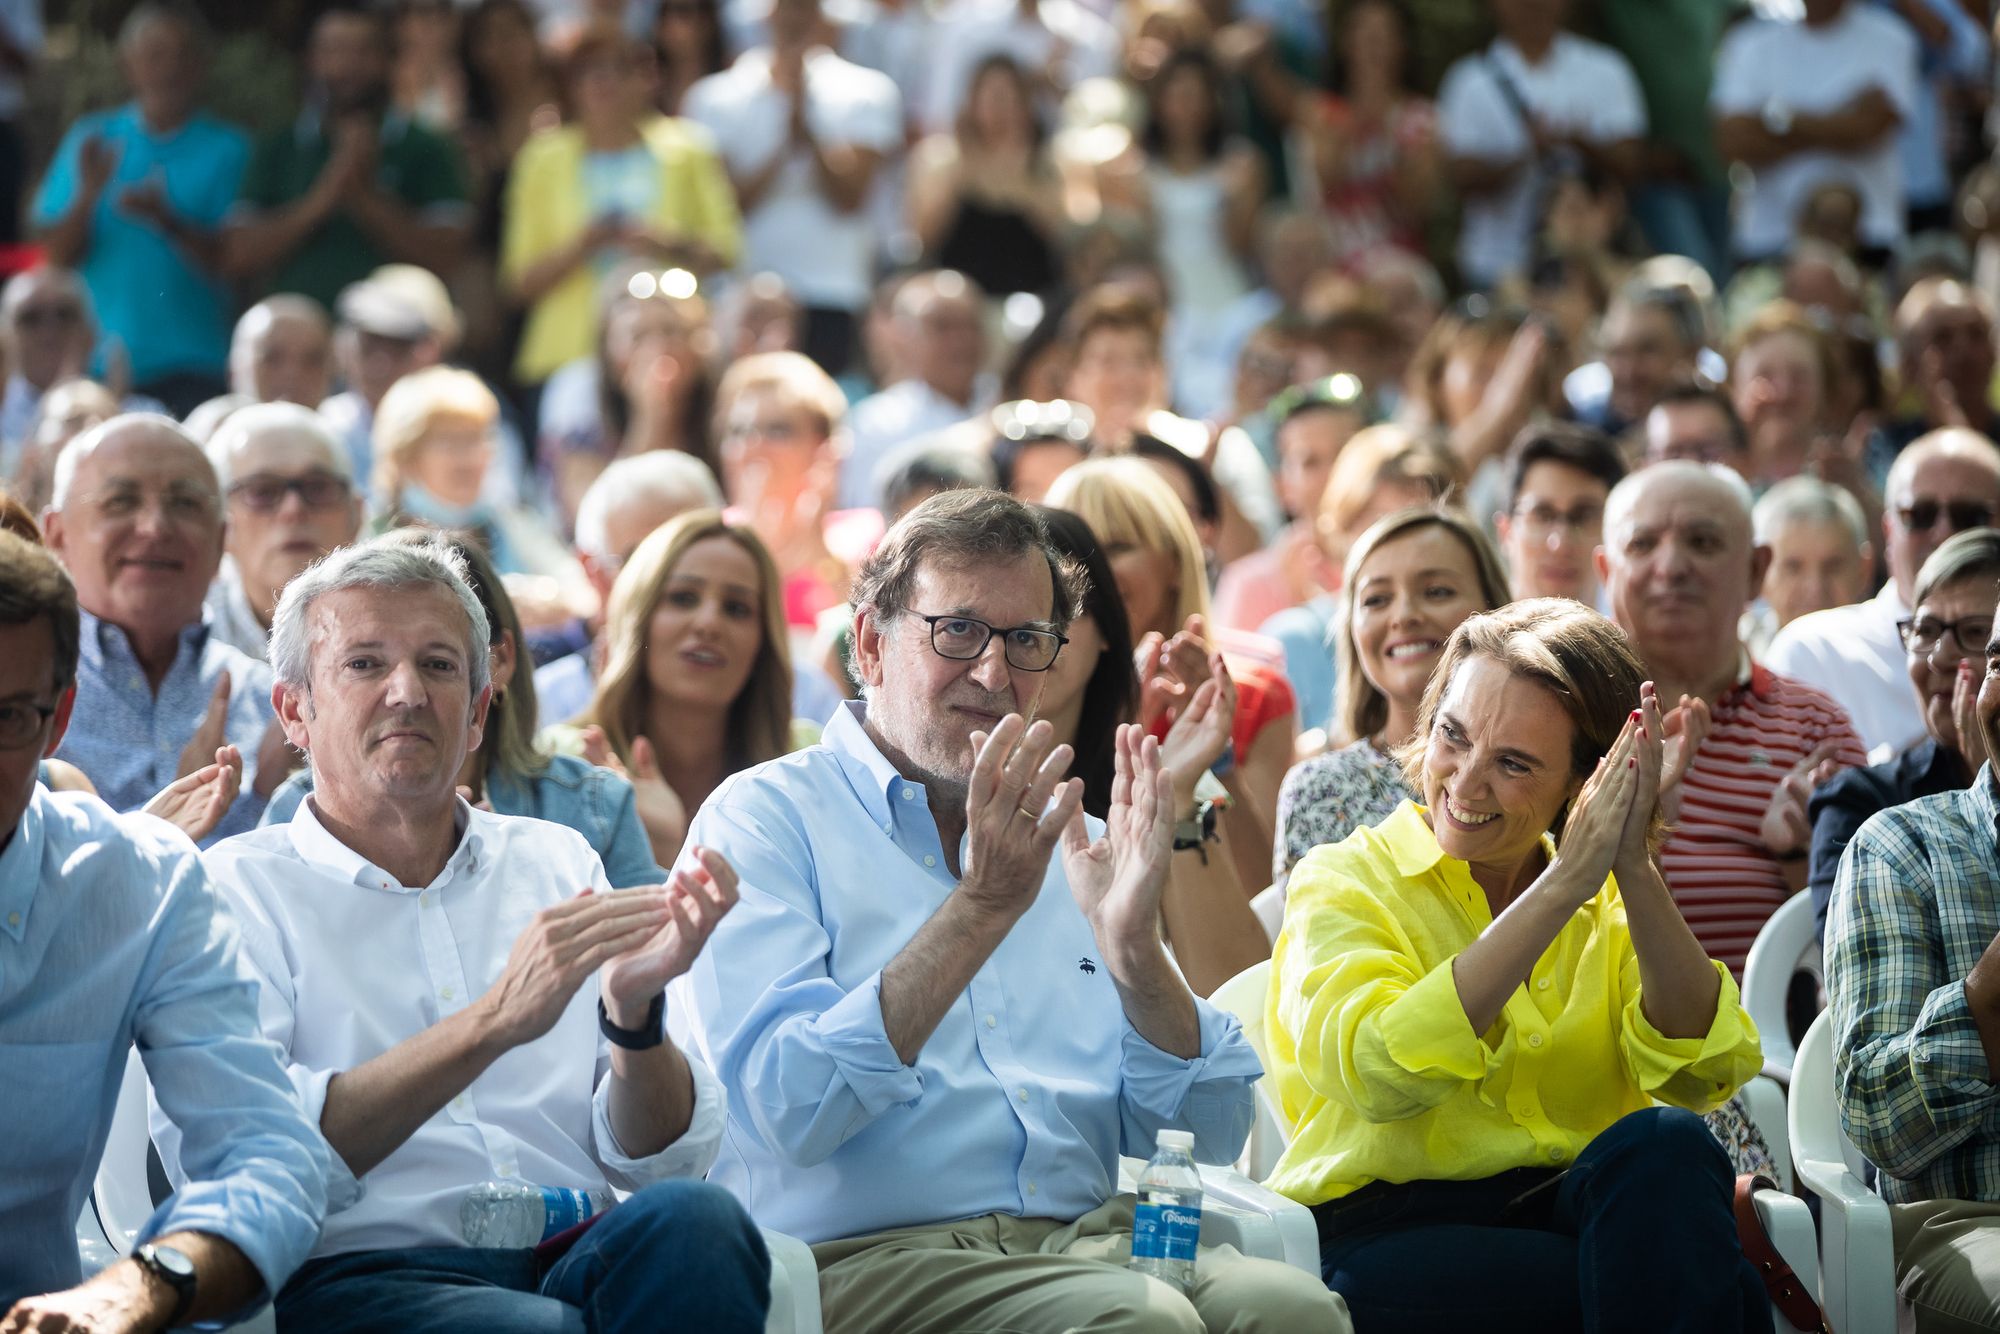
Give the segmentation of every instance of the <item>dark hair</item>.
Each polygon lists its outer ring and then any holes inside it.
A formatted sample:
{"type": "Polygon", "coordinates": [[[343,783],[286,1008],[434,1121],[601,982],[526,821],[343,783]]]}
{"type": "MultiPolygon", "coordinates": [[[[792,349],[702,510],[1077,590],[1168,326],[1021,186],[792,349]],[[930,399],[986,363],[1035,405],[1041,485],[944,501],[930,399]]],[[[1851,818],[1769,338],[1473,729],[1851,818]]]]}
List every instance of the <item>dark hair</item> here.
{"type": "MultiPolygon", "coordinates": [[[[620,265],[600,284],[596,352],[599,370],[597,392],[599,416],[608,450],[616,458],[631,422],[632,411],[622,376],[611,366],[610,333],[614,319],[628,306],[644,306],[652,302],[669,303],[692,321],[706,327],[710,316],[703,297],[679,298],[658,290],[647,296],[636,295],[629,285],[639,273],[650,271],[648,265],[620,265]]],[[[718,468],[713,430],[717,384],[710,357],[699,356],[680,424],[679,447],[713,469],[718,468]]]]}
{"type": "Polygon", "coordinates": [[[1156,357],[1160,356],[1164,335],[1165,313],[1147,293],[1125,284],[1107,281],[1080,295],[1064,316],[1061,334],[1073,359],[1092,334],[1107,331],[1134,331],[1146,336],[1156,357]]]}
{"type": "Polygon", "coordinates": [[[1145,86],[1147,113],[1141,144],[1148,156],[1158,158],[1166,148],[1158,106],[1168,84],[1182,72],[1192,71],[1202,78],[1209,94],[1210,118],[1202,142],[1203,158],[1212,161],[1220,155],[1229,135],[1223,101],[1224,85],[1221,68],[1213,56],[1200,47],[1177,47],[1163,59],[1145,86]]]}
{"type": "MultiPolygon", "coordinates": [[[[669,0],[673,3],[691,3],[700,10],[707,23],[706,35],[701,52],[703,74],[714,74],[726,68],[729,62],[719,4],[714,0],[669,0]]],[[[661,18],[667,13],[666,5],[662,4],[655,9],[651,34],[653,48],[663,68],[666,63],[667,51],[659,36],[661,18]]]]}
{"type": "Polygon", "coordinates": [[[1221,499],[1217,484],[1200,462],[1182,450],[1156,437],[1142,432],[1134,434],[1127,451],[1135,457],[1164,464],[1185,479],[1194,498],[1194,510],[1191,517],[1204,523],[1219,524],[1222,519],[1221,499]]]}
{"type": "MultiPolygon", "coordinates": [[[[1394,15],[1401,30],[1403,56],[1397,79],[1399,87],[1405,90],[1416,90],[1420,81],[1422,68],[1417,44],[1414,40],[1415,26],[1404,0],[1331,0],[1323,29],[1332,40],[1333,50],[1338,53],[1346,50],[1346,26],[1358,11],[1370,7],[1386,9],[1394,15]]],[[[1323,85],[1328,91],[1343,97],[1347,95],[1345,62],[1336,57],[1325,61],[1323,85]]]]}
{"type": "Polygon", "coordinates": [[[1511,441],[1506,460],[1507,497],[1510,510],[1517,503],[1527,472],[1537,463],[1554,462],[1581,472],[1603,483],[1607,492],[1621,481],[1628,471],[1617,443],[1608,434],[1586,426],[1565,422],[1548,422],[1527,426],[1511,441]]]}
{"type": "Polygon", "coordinates": [[[926,563],[954,568],[991,565],[1036,553],[1045,558],[1052,582],[1051,621],[1059,631],[1076,615],[1081,601],[1081,573],[1054,543],[1037,511],[1001,492],[984,490],[954,490],[931,497],[895,523],[860,568],[851,591],[850,602],[857,610],[870,609],[884,623],[906,611],[921,567],[926,563]]]}
{"type": "MultiPolygon", "coordinates": [[[[511,12],[525,24],[532,36],[536,26],[535,16],[523,0],[482,0],[463,17],[458,38],[458,62],[465,75],[465,120],[490,128],[496,127],[499,108],[495,91],[478,65],[473,55],[479,32],[495,17],[504,12],[511,12]]],[[[549,70],[546,53],[537,41],[537,58],[554,83],[553,71],[549,70]]]]}
{"type": "Polygon", "coordinates": [[[41,530],[32,513],[24,502],[4,485],[0,485],[0,531],[10,532],[38,545],[43,541],[41,530]]]}
{"type": "Polygon", "coordinates": [[[44,618],[50,627],[53,644],[52,667],[53,685],[59,694],[69,688],[76,680],[80,635],[80,618],[75,587],[57,559],[46,548],[12,532],[0,531],[0,625],[25,625],[44,618]]]}
{"type": "Polygon", "coordinates": [[[885,513],[898,514],[923,495],[961,489],[994,488],[995,470],[992,461],[978,449],[932,437],[914,441],[893,451],[876,471],[875,482],[882,495],[885,513]]]}
{"type": "Polygon", "coordinates": [[[1709,405],[1724,416],[1733,447],[1739,452],[1748,451],[1748,437],[1746,428],[1729,395],[1718,386],[1702,377],[1681,379],[1668,387],[1655,402],[1654,409],[1685,404],[1709,405]]]}
{"type": "Polygon", "coordinates": [[[1139,692],[1130,626],[1107,558],[1088,524],[1075,513],[1043,506],[1031,507],[1044,523],[1051,541],[1082,573],[1082,603],[1077,619],[1088,617],[1097,627],[1104,649],[1084,688],[1076,735],[1071,742],[1074,754],[1070,774],[1084,782],[1083,809],[1101,818],[1109,811],[1115,766],[1115,739],[1118,726],[1134,717],[1139,692]]]}
{"type": "Polygon", "coordinates": [[[1006,73],[1013,79],[1024,104],[1029,123],[1029,142],[1034,162],[1039,163],[1048,138],[1048,130],[1042,119],[1031,83],[1020,62],[1005,51],[996,51],[980,59],[974,66],[964,85],[965,95],[954,128],[955,136],[962,142],[977,138],[972,132],[972,105],[977,88],[988,75],[997,71],[1006,73]]]}

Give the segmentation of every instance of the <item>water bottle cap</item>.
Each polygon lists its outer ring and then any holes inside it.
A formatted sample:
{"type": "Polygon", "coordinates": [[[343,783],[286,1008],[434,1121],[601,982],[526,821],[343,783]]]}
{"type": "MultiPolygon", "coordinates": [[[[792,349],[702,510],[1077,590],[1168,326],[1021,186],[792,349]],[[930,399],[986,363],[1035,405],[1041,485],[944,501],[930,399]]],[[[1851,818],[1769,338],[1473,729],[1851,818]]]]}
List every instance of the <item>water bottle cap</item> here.
{"type": "Polygon", "coordinates": [[[1194,1135],[1187,1131],[1166,1129],[1158,1132],[1156,1142],[1159,1149],[1174,1149],[1191,1153],[1194,1146],[1194,1135]]]}

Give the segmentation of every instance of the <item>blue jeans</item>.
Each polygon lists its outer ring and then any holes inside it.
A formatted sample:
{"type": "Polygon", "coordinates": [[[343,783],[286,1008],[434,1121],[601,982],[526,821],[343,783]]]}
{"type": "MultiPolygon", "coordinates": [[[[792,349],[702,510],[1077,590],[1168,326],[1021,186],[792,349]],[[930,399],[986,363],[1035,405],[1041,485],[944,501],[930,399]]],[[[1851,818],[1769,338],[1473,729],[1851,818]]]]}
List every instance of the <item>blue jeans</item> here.
{"type": "Polygon", "coordinates": [[[311,1334],[578,1334],[724,1332],[755,1334],[764,1328],[768,1307],[770,1261],[760,1233],[731,1194],[706,1182],[678,1180],[654,1184],[611,1210],[544,1273],[533,1250],[440,1247],[352,1252],[307,1262],[282,1291],[274,1307],[278,1328],[311,1334]]]}
{"type": "Polygon", "coordinates": [[[1683,1110],[1658,1107],[1628,1114],[1593,1140],[1567,1172],[1521,1169],[1483,1180],[1380,1183],[1314,1209],[1320,1228],[1323,1278],[1346,1299],[1356,1330],[1534,1332],[1734,1334],[1772,1331],[1769,1301],[1759,1275],[1741,1253],[1732,1210],[1733,1178],[1727,1157],[1699,1117],[1683,1110]]]}

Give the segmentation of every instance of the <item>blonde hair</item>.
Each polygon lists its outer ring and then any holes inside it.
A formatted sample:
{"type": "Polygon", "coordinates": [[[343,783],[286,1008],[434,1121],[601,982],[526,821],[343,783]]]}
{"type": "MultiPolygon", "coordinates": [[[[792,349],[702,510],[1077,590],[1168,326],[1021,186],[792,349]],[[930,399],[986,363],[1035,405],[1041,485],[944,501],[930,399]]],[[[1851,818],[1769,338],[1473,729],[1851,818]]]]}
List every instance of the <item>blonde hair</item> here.
{"type": "Polygon", "coordinates": [[[1389,700],[1363,672],[1353,630],[1355,577],[1363,564],[1384,545],[1423,527],[1439,527],[1457,537],[1467,550],[1477,575],[1486,612],[1510,602],[1509,581],[1501,557],[1476,523],[1461,512],[1435,508],[1409,508],[1388,515],[1371,525],[1347,552],[1336,619],[1338,667],[1333,716],[1336,741],[1344,744],[1371,737],[1388,724],[1389,700]]]}
{"type": "Polygon", "coordinates": [[[793,350],[754,354],[737,361],[725,372],[717,389],[715,433],[718,440],[727,434],[729,409],[740,396],[752,393],[769,394],[802,409],[817,419],[829,440],[838,434],[844,422],[848,401],[833,378],[809,358],[793,350]]]}
{"type": "Polygon", "coordinates": [[[499,404],[493,393],[475,373],[447,366],[432,366],[408,374],[391,385],[376,411],[372,432],[375,455],[372,489],[380,504],[393,508],[398,502],[411,461],[430,433],[444,420],[466,421],[490,430],[499,420],[499,404]]]}
{"type": "MultiPolygon", "coordinates": [[[[1059,475],[1044,501],[1048,506],[1076,514],[1086,522],[1108,556],[1130,547],[1168,556],[1175,563],[1177,584],[1172,623],[1176,629],[1191,615],[1208,616],[1210,604],[1205,557],[1200,539],[1181,499],[1153,466],[1133,456],[1085,460],[1059,475]]],[[[1131,627],[1135,640],[1151,628],[1135,624],[1131,627]]]]}
{"type": "Polygon", "coordinates": [[[1422,489],[1433,503],[1447,501],[1464,483],[1463,467],[1445,446],[1425,439],[1400,424],[1385,423],[1367,427],[1352,436],[1335,461],[1313,525],[1321,546],[1336,564],[1344,564],[1363,520],[1384,487],[1407,486],[1422,489]]]}
{"type": "Polygon", "coordinates": [[[733,772],[782,755],[790,750],[792,676],[780,574],[768,550],[748,525],[729,523],[717,509],[701,509],[682,514],[655,530],[639,545],[620,572],[608,597],[604,633],[608,657],[591,702],[576,722],[598,725],[621,762],[630,765],[632,741],[643,733],[653,687],[646,667],[649,624],[673,572],[691,546],[718,535],[731,539],[750,555],[758,570],[762,638],[748,681],[730,706],[725,731],[728,764],[733,772]]]}

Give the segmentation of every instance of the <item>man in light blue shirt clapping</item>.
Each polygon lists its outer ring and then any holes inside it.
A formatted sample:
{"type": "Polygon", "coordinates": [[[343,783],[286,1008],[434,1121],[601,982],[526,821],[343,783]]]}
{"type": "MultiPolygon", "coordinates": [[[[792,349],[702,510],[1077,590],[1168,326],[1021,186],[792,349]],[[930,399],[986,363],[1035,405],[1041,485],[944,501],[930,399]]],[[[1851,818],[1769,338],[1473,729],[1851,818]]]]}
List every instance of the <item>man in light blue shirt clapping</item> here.
{"type": "Polygon", "coordinates": [[[1258,1061],[1235,1021],[1194,997],[1164,949],[1157,927],[1174,823],[1155,744],[1127,728],[1109,823],[1085,822],[1068,746],[1054,746],[1047,722],[1027,723],[1078,603],[1079,577],[1031,510],[999,492],[954,491],[924,502],[891,530],[854,587],[856,663],[866,699],[834,714],[822,744],[749,770],[720,787],[694,819],[685,856],[716,850],[740,871],[741,901],[674,992],[704,1054],[728,1090],[729,1130],[712,1178],[735,1192],[761,1222],[815,1243],[829,1334],[878,1330],[1344,1330],[1337,1300],[1309,1274],[1226,1250],[1203,1253],[1191,1295],[1126,1269],[1133,1200],[1116,1191],[1119,1154],[1151,1155],[1160,1128],[1192,1130],[1198,1159],[1231,1161],[1248,1133],[1258,1061]]]}
{"type": "Polygon", "coordinates": [[[73,584],[46,550],[0,532],[0,1092],[0,1327],[10,1331],[77,1330],[137,1334],[191,1321],[236,1317],[281,1285],[313,1247],[326,1206],[327,1146],[292,1094],[275,1047],[259,1035],[256,982],[238,963],[236,927],[213,894],[193,846],[167,825],[146,815],[118,816],[93,796],[51,793],[37,783],[37,764],[57,747],[74,707],[80,618],[73,584]],[[132,1256],[83,1281],[74,1227],[107,1139],[130,1047],[136,1042],[164,1111],[178,1126],[189,1183],[147,1221],[132,1256]]]}

